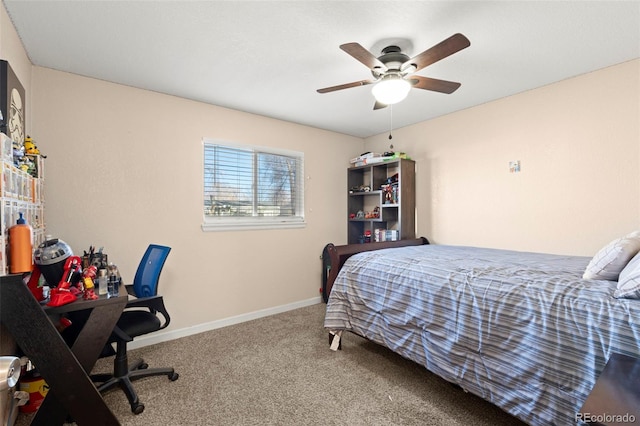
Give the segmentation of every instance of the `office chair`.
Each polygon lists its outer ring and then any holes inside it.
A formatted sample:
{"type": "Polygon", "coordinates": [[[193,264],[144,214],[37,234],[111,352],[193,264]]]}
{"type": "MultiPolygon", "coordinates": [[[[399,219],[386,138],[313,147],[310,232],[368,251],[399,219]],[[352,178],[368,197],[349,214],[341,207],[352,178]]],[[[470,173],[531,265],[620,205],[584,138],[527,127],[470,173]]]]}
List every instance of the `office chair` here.
{"type": "MultiPolygon", "coordinates": [[[[123,390],[127,397],[134,415],[144,412],[144,405],[140,402],[136,392],[132,385],[132,381],[145,377],[162,375],[166,375],[172,381],[178,380],[179,375],[171,368],[149,368],[147,364],[140,358],[129,366],[127,354],[127,342],[132,341],[136,337],[163,329],[169,325],[170,317],[164,305],[162,296],[157,296],[157,287],[162,268],[171,249],[170,247],[151,244],[147,249],[137,269],[133,284],[125,286],[129,295],[136,296],[129,301],[109,339],[109,343],[116,343],[113,374],[94,374],[90,376],[97,385],[97,389],[101,392],[106,391],[117,385],[123,390]],[[164,322],[158,317],[158,313],[162,315],[164,322]]],[[[113,355],[112,345],[107,345],[111,351],[113,355]]],[[[103,356],[108,355],[103,352],[103,356]]]]}

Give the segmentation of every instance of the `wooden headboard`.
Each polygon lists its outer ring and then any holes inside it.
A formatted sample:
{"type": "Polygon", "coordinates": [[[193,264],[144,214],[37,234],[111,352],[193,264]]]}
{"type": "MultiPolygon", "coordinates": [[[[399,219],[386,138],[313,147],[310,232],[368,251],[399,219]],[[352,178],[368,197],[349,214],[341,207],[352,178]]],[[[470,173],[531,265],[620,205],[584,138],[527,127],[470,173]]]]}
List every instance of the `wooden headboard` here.
{"type": "Polygon", "coordinates": [[[341,245],[337,246],[331,243],[327,244],[324,248],[322,255],[322,263],[323,267],[321,292],[324,302],[327,302],[334,282],[340,270],[348,258],[357,253],[382,249],[429,244],[429,241],[424,236],[416,239],[382,242],[358,244],[341,245]]]}

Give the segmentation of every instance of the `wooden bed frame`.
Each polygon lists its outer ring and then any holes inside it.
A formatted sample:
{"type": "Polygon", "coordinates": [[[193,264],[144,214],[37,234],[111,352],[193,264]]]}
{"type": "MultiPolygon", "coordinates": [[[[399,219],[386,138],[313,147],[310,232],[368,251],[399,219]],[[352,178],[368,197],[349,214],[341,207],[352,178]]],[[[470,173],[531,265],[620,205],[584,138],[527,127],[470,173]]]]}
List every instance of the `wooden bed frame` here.
{"type": "Polygon", "coordinates": [[[321,292],[324,302],[327,303],[333,284],[340,270],[348,258],[355,254],[366,251],[371,251],[380,249],[429,244],[429,241],[424,236],[416,239],[394,241],[371,243],[342,245],[338,246],[330,243],[325,246],[322,255],[322,263],[323,267],[321,292]]]}

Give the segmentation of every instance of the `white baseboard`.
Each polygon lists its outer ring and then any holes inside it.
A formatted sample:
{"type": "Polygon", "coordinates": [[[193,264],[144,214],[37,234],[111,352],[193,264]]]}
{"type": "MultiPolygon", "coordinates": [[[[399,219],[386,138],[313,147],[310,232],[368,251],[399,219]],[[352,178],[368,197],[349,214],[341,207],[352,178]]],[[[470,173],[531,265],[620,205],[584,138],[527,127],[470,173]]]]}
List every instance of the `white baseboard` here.
{"type": "Polygon", "coordinates": [[[139,337],[128,344],[128,349],[133,349],[168,341],[236,324],[277,314],[300,308],[322,303],[322,298],[319,296],[313,298],[252,312],[219,320],[214,321],[176,330],[170,330],[163,333],[156,333],[139,337]]]}

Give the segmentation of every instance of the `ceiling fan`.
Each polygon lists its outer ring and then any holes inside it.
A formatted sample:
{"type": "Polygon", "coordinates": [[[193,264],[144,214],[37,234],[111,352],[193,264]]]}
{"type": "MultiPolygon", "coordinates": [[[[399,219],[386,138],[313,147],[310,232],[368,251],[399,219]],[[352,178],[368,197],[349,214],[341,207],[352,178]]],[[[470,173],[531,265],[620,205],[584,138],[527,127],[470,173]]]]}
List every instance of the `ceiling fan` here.
{"type": "Polygon", "coordinates": [[[375,84],[372,91],[376,100],[374,110],[399,102],[404,99],[412,87],[414,88],[434,91],[448,94],[452,93],[460,87],[460,83],[414,75],[414,73],[469,46],[470,42],[464,35],[457,33],[423,52],[411,58],[401,51],[400,47],[392,45],[382,49],[381,56],[377,57],[356,42],[342,44],[340,48],[370,69],[374,79],[364,80],[318,89],[318,93],[326,93],[366,85],[375,84]]]}

